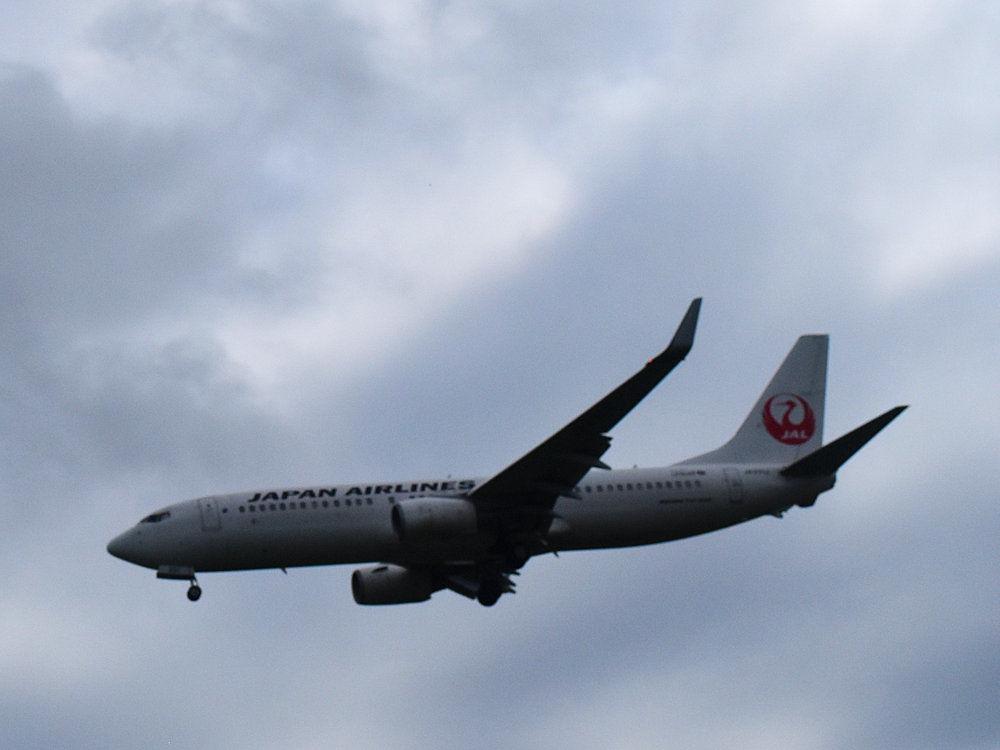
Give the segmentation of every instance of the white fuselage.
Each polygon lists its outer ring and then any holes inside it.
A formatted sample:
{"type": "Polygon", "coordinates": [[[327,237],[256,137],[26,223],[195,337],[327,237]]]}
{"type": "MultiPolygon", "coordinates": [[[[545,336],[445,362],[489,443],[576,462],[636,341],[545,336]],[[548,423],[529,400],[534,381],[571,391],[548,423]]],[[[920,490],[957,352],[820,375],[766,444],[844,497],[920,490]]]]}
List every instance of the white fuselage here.
{"type": "MultiPolygon", "coordinates": [[[[482,539],[465,540],[464,546],[416,546],[400,541],[390,521],[392,506],[417,497],[462,497],[483,481],[477,479],[445,480],[295,488],[211,496],[167,506],[114,539],[109,546],[113,554],[149,568],[177,566],[202,572],[385,561],[402,565],[450,562],[467,554],[471,558],[489,542],[482,539]]],[[[793,505],[811,505],[817,495],[832,486],[832,478],[795,480],[779,475],[781,466],[693,465],[679,464],[667,468],[591,471],[576,487],[579,498],[562,497],[557,501],[547,539],[549,548],[556,551],[634,546],[668,541],[705,533],[768,514],[779,514],[793,505]]]]}

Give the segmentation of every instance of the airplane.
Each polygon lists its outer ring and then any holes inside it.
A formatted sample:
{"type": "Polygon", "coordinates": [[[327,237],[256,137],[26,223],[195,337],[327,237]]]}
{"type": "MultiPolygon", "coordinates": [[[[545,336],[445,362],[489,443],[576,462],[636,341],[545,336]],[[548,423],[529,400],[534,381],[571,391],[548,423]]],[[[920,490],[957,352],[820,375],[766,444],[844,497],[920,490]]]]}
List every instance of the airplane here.
{"type": "Polygon", "coordinates": [[[735,435],[718,449],[662,468],[611,469],[602,459],[612,440],[607,433],[685,358],[692,347],[702,299],[693,299],[667,348],[614,390],[533,449],[492,477],[381,482],[277,489],[208,496],[167,506],[149,515],[106,545],[110,555],[155,570],[157,578],[189,581],[188,598],[195,602],[202,595],[195,573],[339,564],[368,564],[351,573],[351,590],[358,605],[378,605],[422,602],[445,588],[489,607],[515,588],[514,577],[532,556],[576,550],[647,545],[699,535],[767,515],[779,517],[793,506],[810,507],[820,494],[834,487],[837,470],[907,407],[895,407],[828,444],[822,444],[827,365],[828,335],[803,335],[796,342],[735,435]]]}

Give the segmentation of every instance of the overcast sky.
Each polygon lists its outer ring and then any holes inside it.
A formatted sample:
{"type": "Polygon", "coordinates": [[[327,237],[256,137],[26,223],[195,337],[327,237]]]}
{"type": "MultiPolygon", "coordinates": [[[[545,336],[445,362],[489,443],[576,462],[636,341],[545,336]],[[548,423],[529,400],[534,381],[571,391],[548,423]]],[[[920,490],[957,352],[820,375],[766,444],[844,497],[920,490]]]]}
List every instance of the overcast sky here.
{"type": "Polygon", "coordinates": [[[1000,313],[1000,10],[990,1],[668,3],[158,0],[11,1],[0,18],[0,566],[0,746],[7,748],[635,748],[1000,748],[1000,476],[996,408],[1000,313]],[[727,440],[799,333],[830,333],[827,440],[902,402],[913,407],[851,461],[815,507],[664,546],[534,559],[525,569],[516,594],[489,610],[447,591],[420,605],[362,609],[350,597],[348,567],[203,575],[201,602],[187,602],[183,585],[108,556],[106,541],[157,507],[198,495],[282,485],[491,474],[548,436],[661,350],[693,296],[706,298],[691,356],[614,432],[611,465],[666,465],[727,440]]]}

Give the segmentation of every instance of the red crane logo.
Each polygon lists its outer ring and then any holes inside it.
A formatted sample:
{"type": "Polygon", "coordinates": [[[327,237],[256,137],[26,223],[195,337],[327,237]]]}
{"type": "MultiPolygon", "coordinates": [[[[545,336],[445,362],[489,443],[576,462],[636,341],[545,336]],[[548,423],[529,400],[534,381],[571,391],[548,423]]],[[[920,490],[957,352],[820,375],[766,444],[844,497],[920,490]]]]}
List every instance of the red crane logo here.
{"type": "Polygon", "coordinates": [[[806,401],[799,395],[787,393],[782,393],[773,396],[766,401],[763,410],[763,424],[770,435],[780,442],[789,445],[800,445],[808,441],[815,432],[816,422],[814,412],[806,401]]]}

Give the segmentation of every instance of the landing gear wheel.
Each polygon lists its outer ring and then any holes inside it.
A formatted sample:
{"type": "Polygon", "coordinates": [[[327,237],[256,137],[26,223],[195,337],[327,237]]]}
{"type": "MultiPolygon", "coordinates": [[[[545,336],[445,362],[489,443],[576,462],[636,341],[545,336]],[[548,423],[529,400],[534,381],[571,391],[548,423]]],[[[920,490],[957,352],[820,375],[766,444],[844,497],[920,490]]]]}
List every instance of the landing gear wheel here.
{"type": "Polygon", "coordinates": [[[187,597],[191,602],[197,601],[200,597],[202,593],[201,589],[196,583],[192,583],[187,592],[187,597]]]}
{"type": "Polygon", "coordinates": [[[488,580],[480,583],[480,587],[477,598],[480,604],[487,607],[493,606],[499,599],[503,592],[499,581],[488,580]]]}

